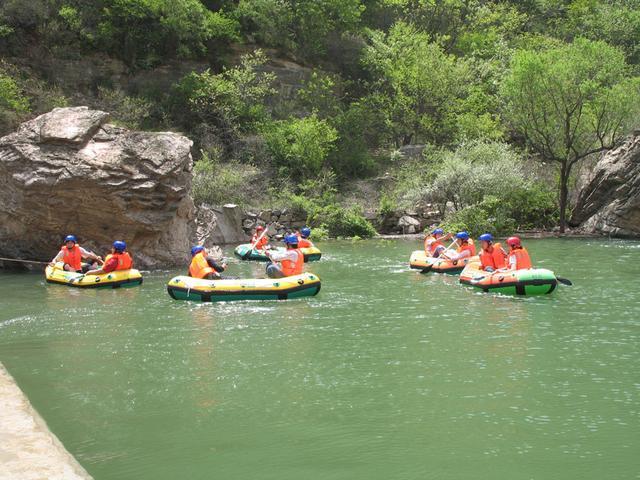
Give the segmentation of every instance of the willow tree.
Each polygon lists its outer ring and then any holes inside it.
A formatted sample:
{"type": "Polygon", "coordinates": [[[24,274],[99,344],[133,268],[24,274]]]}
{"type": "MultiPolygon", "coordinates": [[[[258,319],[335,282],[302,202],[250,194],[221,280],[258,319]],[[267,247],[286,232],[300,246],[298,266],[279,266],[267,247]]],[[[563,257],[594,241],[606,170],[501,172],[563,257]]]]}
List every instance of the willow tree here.
{"type": "Polygon", "coordinates": [[[559,190],[560,232],[565,231],[569,181],[572,169],[577,163],[589,156],[611,148],[637,123],[640,110],[640,78],[632,76],[621,51],[603,42],[578,39],[571,43],[540,51],[519,51],[514,55],[510,73],[503,86],[503,93],[507,106],[507,117],[515,130],[522,134],[531,148],[538,153],[542,161],[557,164],[559,171],[559,190]]]}

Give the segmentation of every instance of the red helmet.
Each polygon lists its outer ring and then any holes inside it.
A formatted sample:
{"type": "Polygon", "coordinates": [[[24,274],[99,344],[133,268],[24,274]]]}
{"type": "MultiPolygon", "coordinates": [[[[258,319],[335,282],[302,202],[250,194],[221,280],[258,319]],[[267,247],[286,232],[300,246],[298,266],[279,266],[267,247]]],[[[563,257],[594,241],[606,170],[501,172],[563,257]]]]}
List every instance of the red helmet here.
{"type": "Polygon", "coordinates": [[[264,227],[260,225],[256,227],[256,231],[258,232],[259,231],[263,231],[264,229],[264,227]]]}
{"type": "Polygon", "coordinates": [[[506,242],[509,246],[515,248],[515,247],[519,247],[521,246],[521,242],[520,238],[516,236],[512,236],[507,239],[506,242]]]}

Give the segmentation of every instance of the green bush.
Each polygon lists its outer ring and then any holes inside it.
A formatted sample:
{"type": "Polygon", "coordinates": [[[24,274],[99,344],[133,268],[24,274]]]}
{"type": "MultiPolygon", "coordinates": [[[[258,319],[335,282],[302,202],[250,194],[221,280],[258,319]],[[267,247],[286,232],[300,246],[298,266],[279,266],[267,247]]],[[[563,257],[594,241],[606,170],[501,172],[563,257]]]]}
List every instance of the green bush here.
{"type": "Polygon", "coordinates": [[[263,132],[267,145],[273,156],[275,166],[279,168],[282,175],[287,175],[297,180],[313,177],[319,174],[324,166],[328,155],[334,147],[335,142],[338,138],[336,130],[325,121],[320,119],[315,115],[300,119],[295,118],[288,120],[269,123],[263,127],[263,132]]]}
{"type": "Polygon", "coordinates": [[[110,113],[113,120],[117,123],[131,129],[140,129],[145,126],[151,114],[152,104],[151,102],[143,98],[126,95],[122,90],[116,89],[110,89],[103,87],[98,87],[98,101],[96,106],[110,113]]]}
{"type": "Polygon", "coordinates": [[[174,88],[169,107],[175,117],[188,128],[201,123],[214,126],[227,144],[234,142],[240,133],[254,131],[259,124],[268,120],[268,114],[265,104],[266,99],[276,91],[271,86],[276,77],[262,69],[268,59],[261,50],[257,50],[251,54],[243,55],[239,65],[226,69],[221,73],[215,74],[208,70],[201,73],[193,72],[185,76],[174,88]]]}
{"type": "Polygon", "coordinates": [[[309,218],[309,224],[313,226],[318,225],[324,225],[328,230],[330,236],[335,237],[353,237],[368,238],[376,235],[375,229],[371,223],[365,219],[361,209],[356,206],[349,208],[345,208],[336,204],[331,204],[315,211],[309,218]]]}
{"type": "Polygon", "coordinates": [[[251,205],[259,194],[257,184],[260,179],[260,171],[252,166],[235,162],[221,163],[215,154],[211,155],[205,152],[200,160],[195,163],[192,187],[192,195],[196,204],[207,203],[213,205],[220,205],[231,202],[241,205],[251,205]]]}

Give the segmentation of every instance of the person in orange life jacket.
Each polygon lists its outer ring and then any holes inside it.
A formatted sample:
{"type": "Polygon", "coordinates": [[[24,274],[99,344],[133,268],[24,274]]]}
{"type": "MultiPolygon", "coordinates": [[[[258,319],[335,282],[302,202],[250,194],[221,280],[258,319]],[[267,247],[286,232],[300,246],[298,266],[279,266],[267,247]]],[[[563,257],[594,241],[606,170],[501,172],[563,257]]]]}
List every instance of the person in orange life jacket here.
{"type": "Polygon", "coordinates": [[[267,252],[267,255],[272,262],[266,266],[266,273],[269,278],[281,278],[301,274],[304,266],[304,256],[298,247],[298,237],[294,234],[287,234],[284,239],[287,249],[283,252],[267,252]],[[274,262],[279,262],[279,266],[274,262]]]}
{"type": "Polygon", "coordinates": [[[126,253],[126,242],[117,240],[113,242],[110,254],[106,256],[103,264],[101,268],[87,271],[84,275],[97,275],[112,272],[118,270],[128,270],[133,268],[133,260],[127,251],[126,253]]]}
{"type": "Polygon", "coordinates": [[[58,262],[64,262],[63,270],[72,272],[85,271],[96,267],[98,263],[102,264],[103,263],[102,258],[87,250],[78,245],[76,237],[73,235],[67,235],[64,240],[64,244],[56,256],[51,260],[50,265],[52,266],[58,262]],[[82,259],[89,259],[95,262],[90,265],[82,266],[82,259]]]}
{"type": "Polygon", "coordinates": [[[516,236],[508,238],[506,242],[509,246],[508,263],[506,270],[513,270],[528,269],[532,268],[532,265],[530,257],[526,249],[522,247],[520,238],[516,236]]]}
{"type": "Polygon", "coordinates": [[[223,278],[221,274],[226,268],[226,263],[219,264],[212,256],[208,255],[203,246],[194,246],[191,250],[192,259],[191,262],[188,275],[195,278],[214,280],[223,278]]]}
{"type": "Polygon", "coordinates": [[[314,247],[314,244],[308,239],[311,234],[311,229],[305,226],[298,232],[295,233],[298,238],[298,248],[309,248],[314,247]]]}
{"type": "Polygon", "coordinates": [[[476,252],[475,251],[475,247],[470,241],[470,236],[466,231],[462,231],[455,234],[457,247],[456,252],[446,251],[441,254],[442,256],[454,261],[474,256],[476,252]]]}
{"type": "Polygon", "coordinates": [[[252,237],[251,244],[254,245],[254,249],[260,250],[264,250],[270,248],[268,244],[269,238],[267,234],[262,235],[265,229],[263,226],[259,225],[255,228],[255,232],[252,237]]]}
{"type": "Polygon", "coordinates": [[[494,237],[489,233],[485,233],[480,236],[481,246],[480,259],[483,270],[491,272],[502,269],[506,266],[506,260],[507,254],[502,248],[499,243],[493,243],[494,237]]]}
{"type": "Polygon", "coordinates": [[[436,258],[443,252],[446,248],[442,242],[450,239],[452,235],[449,233],[445,235],[442,228],[437,228],[431,232],[431,234],[426,236],[424,243],[425,253],[429,256],[436,258]]]}

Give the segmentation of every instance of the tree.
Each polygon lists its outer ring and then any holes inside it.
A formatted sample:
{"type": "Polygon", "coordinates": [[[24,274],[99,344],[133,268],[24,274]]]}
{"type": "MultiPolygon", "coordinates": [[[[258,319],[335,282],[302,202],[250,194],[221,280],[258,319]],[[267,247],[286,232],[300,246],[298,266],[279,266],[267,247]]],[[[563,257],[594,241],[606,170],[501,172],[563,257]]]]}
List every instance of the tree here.
{"type": "Polygon", "coordinates": [[[503,86],[503,94],[506,101],[507,116],[515,130],[524,136],[528,145],[539,154],[542,160],[557,163],[559,168],[559,188],[560,232],[565,230],[569,180],[572,169],[578,162],[593,154],[612,148],[638,119],[637,114],[640,110],[640,78],[629,76],[629,68],[621,51],[603,42],[578,39],[571,44],[566,44],[541,51],[518,51],[513,59],[511,71],[503,86]]]}
{"type": "Polygon", "coordinates": [[[365,50],[363,60],[376,79],[373,86],[373,92],[366,101],[385,118],[381,121],[386,126],[387,134],[397,147],[417,142],[445,143],[453,139],[456,128],[454,107],[459,99],[465,97],[470,79],[469,70],[465,63],[451,55],[446,54],[438,44],[432,42],[428,34],[420,31],[410,24],[399,22],[392,27],[387,35],[380,32],[372,32],[370,44],[365,50]]]}

